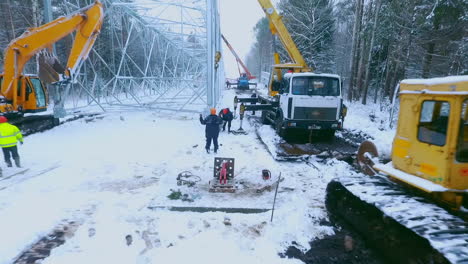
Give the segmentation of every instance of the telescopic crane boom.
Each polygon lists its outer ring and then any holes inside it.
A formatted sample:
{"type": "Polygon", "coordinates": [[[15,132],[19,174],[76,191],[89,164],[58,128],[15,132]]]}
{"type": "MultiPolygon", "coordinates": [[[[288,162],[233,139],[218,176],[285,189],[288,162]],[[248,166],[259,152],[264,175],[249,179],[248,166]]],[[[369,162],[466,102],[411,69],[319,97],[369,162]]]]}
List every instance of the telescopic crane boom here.
{"type": "Polygon", "coordinates": [[[255,79],[256,77],[252,75],[246,66],[237,54],[233,48],[224,36],[225,35],[221,35],[222,38],[227,46],[235,57],[237,61],[241,66],[246,74],[247,74],[247,78],[250,80],[255,79]]]}
{"type": "Polygon", "coordinates": [[[270,29],[273,35],[277,35],[280,40],[292,61],[292,63],[279,64],[279,54],[275,53],[275,63],[274,68],[279,69],[293,69],[294,72],[311,72],[312,70],[307,64],[304,59],[302,55],[298,49],[282,20],[282,16],[280,16],[274,7],[270,0],[258,0],[270,23],[270,29]]]}

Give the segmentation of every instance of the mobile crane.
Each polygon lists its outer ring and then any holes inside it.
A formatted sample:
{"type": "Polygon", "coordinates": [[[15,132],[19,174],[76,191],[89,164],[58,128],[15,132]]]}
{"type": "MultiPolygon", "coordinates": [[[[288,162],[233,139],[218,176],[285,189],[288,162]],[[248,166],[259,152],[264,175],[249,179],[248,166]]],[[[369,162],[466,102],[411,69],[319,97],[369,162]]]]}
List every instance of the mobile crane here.
{"type": "Polygon", "coordinates": [[[394,137],[390,163],[384,163],[379,160],[377,148],[371,141],[364,141],[358,149],[357,164],[365,174],[339,178],[331,182],[327,188],[327,207],[332,214],[343,218],[365,236],[367,241],[374,245],[393,263],[466,263],[468,259],[468,175],[468,76],[451,76],[442,78],[402,80],[399,85],[400,107],[397,130],[394,137]],[[460,217],[449,214],[445,209],[460,217]],[[374,232],[378,229],[385,232],[374,232]]]}
{"type": "MultiPolygon", "coordinates": [[[[246,66],[237,54],[233,48],[227,40],[224,35],[221,35],[222,38],[226,45],[230,50],[236,59],[238,65],[239,75],[240,75],[237,81],[237,88],[240,89],[244,89],[246,90],[250,88],[250,84],[249,81],[256,78],[256,77],[252,75],[246,66]],[[239,65],[241,66],[244,71],[244,73],[242,73],[239,67],[239,65]]],[[[256,85],[256,83],[253,84],[256,85]]]]}
{"type": "Polygon", "coordinates": [[[270,29],[273,35],[278,37],[293,62],[280,64],[280,57],[278,53],[274,52],[274,62],[268,86],[268,95],[259,95],[255,98],[234,98],[235,109],[238,103],[242,103],[241,110],[248,111],[262,110],[261,119],[264,124],[273,123],[276,131],[279,136],[285,137],[289,130],[298,129],[307,130],[311,132],[319,132],[327,137],[333,137],[336,130],[342,129],[346,112],[346,108],[343,103],[340,76],[333,74],[321,74],[313,73],[311,68],[307,64],[290,35],[280,16],[275,9],[270,0],[258,0],[270,23],[270,29]],[[283,75],[284,70],[289,72],[283,75]],[[243,103],[255,103],[247,105],[243,103]]]}
{"type": "MultiPolygon", "coordinates": [[[[65,85],[74,81],[82,63],[87,58],[100,31],[103,21],[103,5],[97,0],[93,4],[85,7],[67,16],[60,17],[53,21],[35,28],[30,28],[19,37],[11,41],[5,50],[4,73],[0,75],[0,115],[12,117],[21,116],[25,113],[34,113],[46,111],[49,99],[48,92],[44,81],[53,82],[58,85],[65,85]],[[47,64],[48,59],[42,58],[41,71],[50,78],[40,79],[38,75],[23,74],[23,68],[30,58],[75,31],[76,32],[66,67],[63,72],[53,72],[60,67],[47,64]]],[[[51,121],[56,122],[52,115],[45,118],[41,118],[41,122],[51,121]]],[[[27,122],[26,117],[22,120],[27,122]]]]}

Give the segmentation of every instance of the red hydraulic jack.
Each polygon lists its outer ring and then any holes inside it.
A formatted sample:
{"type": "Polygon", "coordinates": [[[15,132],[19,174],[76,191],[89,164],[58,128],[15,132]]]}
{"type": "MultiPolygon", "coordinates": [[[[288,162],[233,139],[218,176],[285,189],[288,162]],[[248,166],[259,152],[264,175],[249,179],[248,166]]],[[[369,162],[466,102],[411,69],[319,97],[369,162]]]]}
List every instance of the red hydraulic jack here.
{"type": "Polygon", "coordinates": [[[219,175],[219,183],[222,184],[227,184],[227,162],[223,162],[222,165],[219,175]],[[224,183],[223,181],[224,179],[224,183]]]}
{"type": "Polygon", "coordinates": [[[209,182],[209,192],[228,192],[233,193],[236,191],[237,187],[234,180],[234,158],[227,158],[215,157],[214,162],[214,171],[213,180],[209,182]]]}

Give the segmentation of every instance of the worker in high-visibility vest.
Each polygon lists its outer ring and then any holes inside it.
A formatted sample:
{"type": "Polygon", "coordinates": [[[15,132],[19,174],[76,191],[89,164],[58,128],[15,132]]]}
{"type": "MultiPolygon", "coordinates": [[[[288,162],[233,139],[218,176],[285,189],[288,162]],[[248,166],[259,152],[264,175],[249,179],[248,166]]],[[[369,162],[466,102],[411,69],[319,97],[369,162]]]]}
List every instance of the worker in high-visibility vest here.
{"type": "Polygon", "coordinates": [[[18,153],[17,144],[18,140],[23,145],[23,137],[19,129],[15,126],[7,123],[7,118],[3,116],[0,116],[0,145],[3,151],[5,161],[8,167],[12,167],[12,163],[10,157],[12,156],[14,160],[17,167],[21,167],[20,158],[18,153]]]}

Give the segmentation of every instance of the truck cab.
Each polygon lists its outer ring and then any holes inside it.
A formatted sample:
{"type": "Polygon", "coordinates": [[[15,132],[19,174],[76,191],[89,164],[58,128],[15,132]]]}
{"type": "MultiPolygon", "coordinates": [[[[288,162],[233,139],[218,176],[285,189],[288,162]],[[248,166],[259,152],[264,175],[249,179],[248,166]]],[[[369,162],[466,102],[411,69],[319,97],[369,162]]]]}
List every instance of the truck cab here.
{"type": "Polygon", "coordinates": [[[238,79],[237,88],[238,89],[248,90],[249,88],[249,80],[246,74],[242,74],[238,79]]]}
{"type": "Polygon", "coordinates": [[[288,130],[295,129],[318,130],[330,137],[334,135],[335,131],[342,128],[345,114],[342,96],[341,80],[338,75],[330,74],[319,74],[308,72],[306,73],[287,73],[280,82],[277,82],[274,86],[278,87],[278,95],[276,95],[279,106],[274,115],[277,131],[283,134],[288,130]]]}

